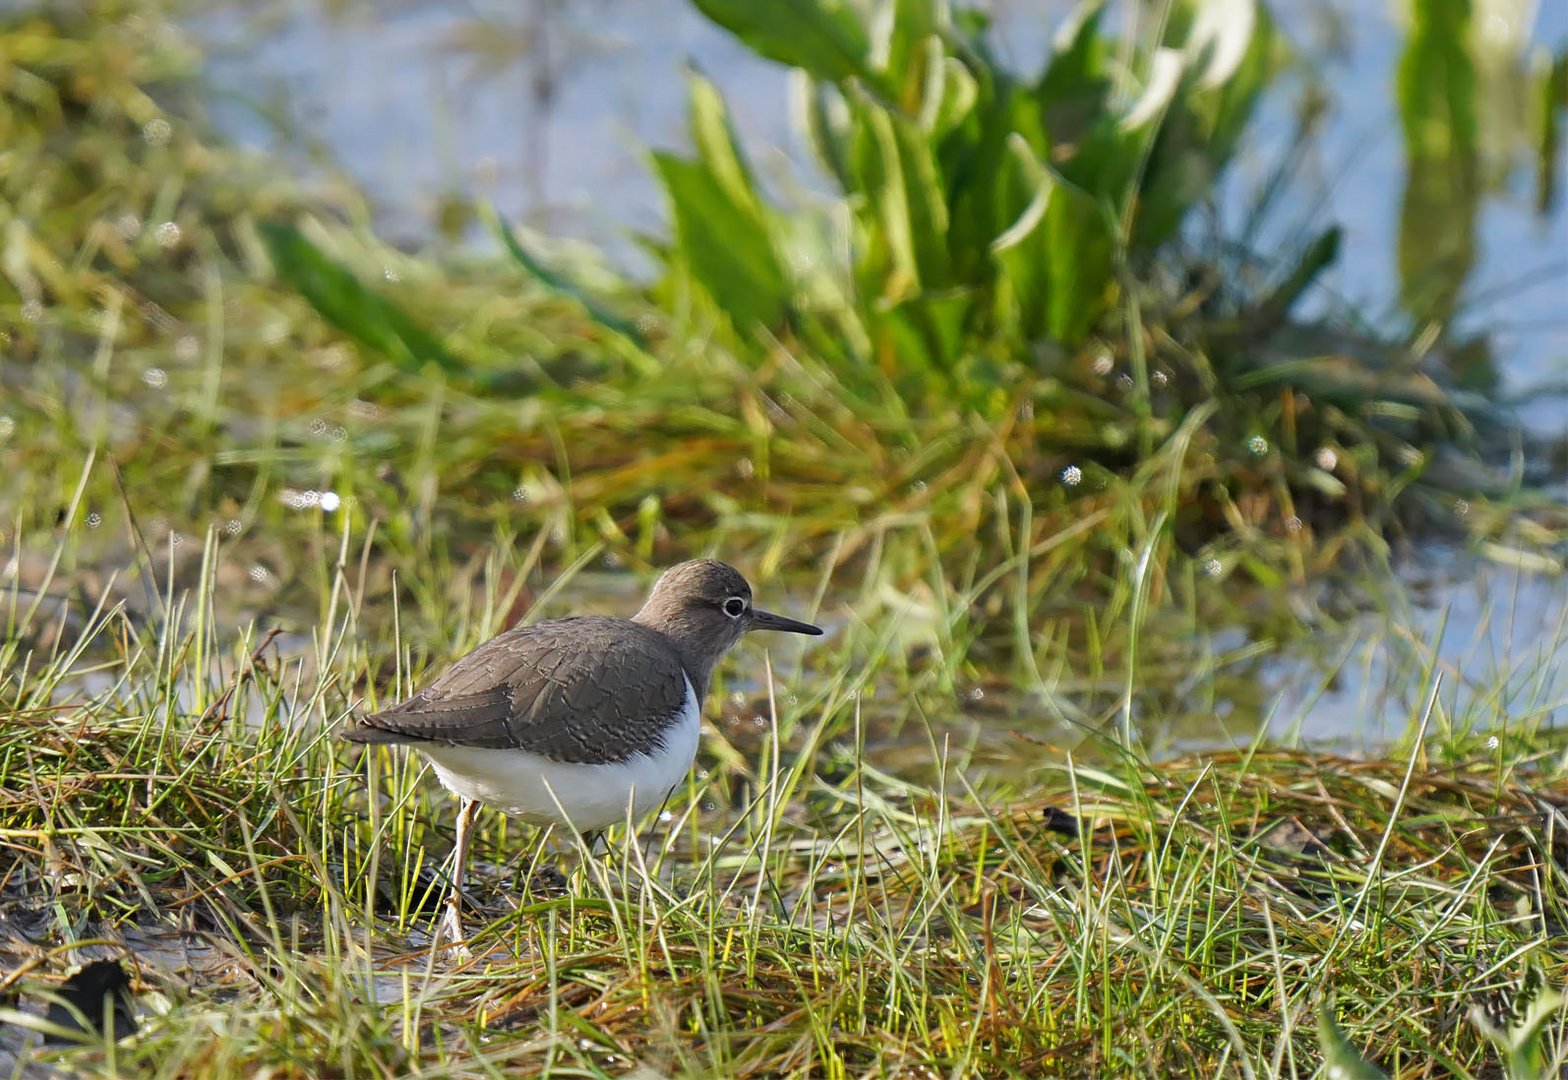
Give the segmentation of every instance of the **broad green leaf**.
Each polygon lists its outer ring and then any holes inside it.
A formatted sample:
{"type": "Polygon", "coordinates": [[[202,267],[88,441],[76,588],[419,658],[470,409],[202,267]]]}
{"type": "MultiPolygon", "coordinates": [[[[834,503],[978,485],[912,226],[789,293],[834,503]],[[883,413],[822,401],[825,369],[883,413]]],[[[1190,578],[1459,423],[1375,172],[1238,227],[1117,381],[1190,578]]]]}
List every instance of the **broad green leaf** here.
{"type": "MultiPolygon", "coordinates": [[[[1244,47],[1232,63],[1229,58],[1238,44],[1234,30],[1223,31],[1226,45],[1211,52],[1209,67],[1198,77],[1189,104],[1203,119],[1203,151],[1211,163],[1214,174],[1228,161],[1252,117],[1264,89],[1274,78],[1282,64],[1284,48],[1281,37],[1267,9],[1247,0],[1252,13],[1247,22],[1251,30],[1244,47]],[[1224,71],[1223,81],[1212,81],[1217,71],[1224,71]]],[[[1225,9],[1240,0],[1224,0],[1215,7],[1225,9]]]]}
{"type": "Polygon", "coordinates": [[[885,47],[873,47],[873,54],[880,62],[898,105],[910,116],[916,115],[922,110],[923,96],[929,77],[929,50],[932,41],[941,49],[941,37],[950,27],[950,12],[946,0],[885,0],[879,13],[879,28],[885,40],[885,47]]]}
{"type": "Polygon", "coordinates": [[[721,183],[699,163],[658,151],[652,158],[670,201],[677,240],[677,256],[695,280],[743,333],[750,333],[755,325],[775,326],[785,315],[791,294],[787,276],[779,261],[764,217],[734,203],[721,183]]]}
{"type": "Polygon", "coordinates": [[[992,244],[992,251],[1002,266],[1019,308],[1020,324],[1031,338],[1047,336],[1068,345],[1079,343],[1102,314],[1114,283],[1115,237],[1102,209],[1090,196],[1071,185],[1060,182],[1034,155],[1026,140],[1016,134],[1008,141],[1016,175],[1036,193],[1020,218],[992,244]]]}
{"type": "Polygon", "coordinates": [[[887,268],[884,282],[875,292],[882,300],[894,302],[922,289],[943,287],[950,277],[947,251],[948,209],[930,146],[914,122],[863,98],[852,106],[859,128],[855,157],[857,188],[866,197],[872,216],[871,228],[879,227],[887,268]]]}
{"type": "Polygon", "coordinates": [[[948,375],[954,374],[963,353],[965,323],[974,305],[973,297],[964,293],[926,293],[907,300],[886,312],[880,323],[892,329],[901,368],[917,365],[938,370],[948,375]]]}
{"type": "Polygon", "coordinates": [[[1098,203],[1112,208],[1118,219],[1143,208],[1133,184],[1149,163],[1171,102],[1178,88],[1182,74],[1180,56],[1173,49],[1157,49],[1150,60],[1149,71],[1136,101],[1120,116],[1108,113],[1097,118],[1069,154],[1060,157],[1058,170],[1062,176],[1098,203]]]}
{"type": "Polygon", "coordinates": [[[791,72],[791,87],[795,102],[795,114],[803,136],[820,165],[836,180],[842,192],[848,194],[854,190],[854,181],[850,171],[850,157],[851,153],[848,110],[834,88],[812,81],[803,71],[791,72]]]}
{"type": "Polygon", "coordinates": [[[1105,210],[1087,194],[1070,185],[1059,185],[1046,215],[1047,250],[1051,276],[1046,325],[1049,336],[1071,347],[1081,342],[1103,314],[1113,293],[1117,242],[1113,227],[1106,217],[1105,210]]]}
{"type": "Polygon", "coordinates": [[[1176,89],[1154,142],[1141,186],[1139,214],[1131,243],[1139,250],[1151,250],[1175,234],[1191,208],[1210,194],[1253,114],[1263,89],[1273,78],[1279,65],[1279,37],[1265,9],[1252,0],[1196,0],[1182,9],[1189,22],[1181,50],[1185,72],[1176,89]]]}
{"type": "Polygon", "coordinates": [[[1053,38],[1053,53],[1045,70],[1034,89],[1034,96],[1041,107],[1043,128],[1053,142],[1074,143],[1108,108],[1111,83],[1106,73],[1107,45],[1099,30],[1105,0],[1090,0],[1078,7],[1053,38]]]}
{"type": "Polygon", "coordinates": [[[1136,217],[1131,223],[1130,244],[1137,251],[1150,251],[1174,235],[1192,207],[1213,191],[1217,171],[1205,152],[1201,123],[1181,99],[1164,116],[1138,179],[1138,189],[1134,205],[1136,217]]]}
{"type": "Polygon", "coordinates": [[[391,359],[406,370],[415,371],[432,362],[448,373],[464,371],[464,364],[446,350],[442,343],[394,302],[367,288],[354,273],[319,250],[292,223],[260,222],[258,228],[277,276],[301,294],[324,319],[363,345],[391,359]]]}
{"type": "Polygon", "coordinates": [[[850,6],[837,0],[770,0],[764,4],[751,0],[694,0],[696,8],[711,20],[735,35],[760,56],[807,71],[815,78],[837,84],[856,78],[888,97],[896,97],[884,76],[870,66],[870,44],[866,30],[850,6]]]}
{"type": "Polygon", "coordinates": [[[1160,48],[1155,50],[1150,62],[1148,75],[1140,94],[1120,120],[1120,127],[1125,131],[1156,130],[1159,121],[1175,96],[1185,69],[1180,54],[1170,48],[1160,48]]]}
{"type": "Polygon", "coordinates": [[[1410,27],[1397,72],[1396,97],[1409,157],[1416,162],[1476,156],[1478,141],[1477,114],[1477,76],[1472,49],[1474,25],[1471,0],[1411,0],[1410,27]]]}
{"type": "Polygon", "coordinates": [[[1456,314],[1465,285],[1476,262],[1476,229],[1481,193],[1478,80],[1474,49],[1476,20],[1470,0],[1411,0],[1409,30],[1397,70],[1396,96],[1406,147],[1406,186],[1402,201],[1398,251],[1401,303],[1418,323],[1448,323],[1456,314]]]}
{"type": "Polygon", "coordinates": [[[856,273],[863,302],[896,302],[916,288],[917,274],[907,215],[901,212],[901,180],[896,176],[897,154],[887,114],[862,100],[848,102],[852,115],[849,164],[850,183],[847,192],[859,226],[855,239],[856,273]]]}
{"type": "Polygon", "coordinates": [[[920,67],[922,78],[918,92],[914,96],[914,109],[910,111],[917,119],[920,130],[929,136],[944,97],[944,84],[949,71],[945,63],[946,56],[941,39],[934,35],[927,38],[920,53],[922,60],[920,67]]]}
{"type": "Polygon", "coordinates": [[[1227,85],[1240,67],[1253,42],[1255,27],[1260,14],[1256,0],[1196,0],[1193,21],[1184,46],[1188,67],[1195,72],[1197,89],[1212,89],[1227,85]]]}
{"type": "Polygon", "coordinates": [[[1017,131],[1016,113],[1034,109],[1033,102],[1005,80],[995,85],[995,96],[978,102],[961,135],[952,136],[944,165],[950,220],[949,249],[957,279],[972,281],[988,278],[993,266],[991,246],[997,236],[1013,225],[1033,195],[1033,189],[1015,198],[1005,190],[1010,172],[1008,138],[1017,131]]]}
{"type": "Polygon", "coordinates": [[[1009,166],[1023,189],[1032,193],[1030,199],[1017,219],[992,242],[990,250],[1000,267],[1005,284],[1002,299],[1015,305],[1014,316],[1025,338],[1038,338],[1045,332],[1050,281],[1050,262],[1045,219],[1057,185],[1049,173],[1036,159],[1025,141],[1014,133],[1008,143],[1011,159],[1009,166]]]}
{"type": "Polygon", "coordinates": [[[930,143],[915,122],[902,116],[891,115],[891,126],[899,161],[899,173],[904,189],[904,202],[922,287],[927,290],[944,288],[951,278],[946,237],[949,224],[946,197],[930,143]]]}
{"type": "Polygon", "coordinates": [[[632,323],[611,313],[580,287],[563,275],[551,269],[526,249],[508,224],[492,206],[486,206],[482,212],[513,259],[527,271],[551,289],[578,302],[593,320],[603,327],[626,338],[641,348],[645,348],[645,341],[632,323]]]}
{"type": "Polygon", "coordinates": [[[762,207],[750,170],[738,145],[724,101],[713,83],[693,68],[687,72],[690,98],[690,127],[699,162],[723,190],[732,205],[750,214],[761,215],[762,207]]]}
{"type": "Polygon", "coordinates": [[[1532,94],[1534,101],[1534,149],[1536,157],[1537,213],[1545,217],[1555,207],[1562,156],[1560,131],[1568,106],[1568,46],[1564,46],[1554,59],[1540,53],[1531,76],[1535,82],[1532,94]]]}
{"type": "Polygon", "coordinates": [[[928,111],[922,114],[921,125],[933,142],[938,142],[969,118],[976,106],[979,94],[977,81],[965,65],[956,59],[944,56],[941,60],[940,94],[925,101],[928,111]]]}

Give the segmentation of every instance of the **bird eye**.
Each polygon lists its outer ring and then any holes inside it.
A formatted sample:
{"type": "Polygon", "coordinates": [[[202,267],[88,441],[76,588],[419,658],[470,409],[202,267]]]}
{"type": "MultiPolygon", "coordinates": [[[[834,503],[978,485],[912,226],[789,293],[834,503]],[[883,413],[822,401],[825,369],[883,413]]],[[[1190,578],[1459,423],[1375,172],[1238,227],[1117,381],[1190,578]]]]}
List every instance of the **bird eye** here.
{"type": "Polygon", "coordinates": [[[732,619],[737,619],[746,613],[747,604],[744,598],[736,596],[725,600],[722,606],[723,612],[732,619]]]}

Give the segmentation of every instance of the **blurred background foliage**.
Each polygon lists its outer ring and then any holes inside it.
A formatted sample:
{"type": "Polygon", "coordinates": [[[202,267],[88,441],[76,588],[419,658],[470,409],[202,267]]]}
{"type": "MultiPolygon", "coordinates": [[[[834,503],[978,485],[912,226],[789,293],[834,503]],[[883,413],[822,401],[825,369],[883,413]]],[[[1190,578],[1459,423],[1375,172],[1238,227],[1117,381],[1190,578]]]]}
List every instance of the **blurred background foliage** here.
{"type": "MultiPolygon", "coordinates": [[[[980,618],[1126,600],[1128,558],[1148,557],[1155,599],[1227,606],[1201,579],[1283,588],[1413,537],[1457,536],[1514,565],[1552,569],[1562,547],[1562,506],[1538,465],[1551,460],[1496,402],[1486,336],[1458,324],[1481,205],[1521,168],[1531,171],[1543,214],[1557,199],[1565,53],[1494,33],[1488,5],[1415,0],[1394,74],[1409,166],[1399,249],[1403,319],[1367,319],[1314,288],[1341,251],[1339,227],[1321,221],[1272,251],[1214,232],[1212,206],[1269,86],[1300,62],[1266,5],[1242,0],[1078,6],[1026,71],[1003,62],[985,13],[932,0],[863,4],[805,0],[777,7],[703,0],[695,6],[748,50],[791,68],[792,108],[826,186],[783,199],[760,180],[716,83],[689,69],[688,147],[649,159],[669,205],[668,234],[645,239],[655,273],[641,279],[585,251],[506,224],[479,199],[453,198],[441,220],[488,223],[472,245],[409,252],[379,238],[373,209],[352,185],[318,176],[305,183],[213,133],[197,49],[155,0],[119,0],[13,9],[0,35],[0,267],[7,427],[0,492],[19,538],[47,534],[80,478],[28,462],[114,459],[82,482],[91,514],[140,513],[176,530],[238,529],[269,553],[235,589],[266,597],[301,577],[297,492],[328,492],[377,523],[376,561],[389,569],[422,559],[471,565],[497,533],[538,537],[556,563],[603,544],[619,559],[654,564],[721,541],[760,550],[766,568],[878,561],[905,588],[937,571],[985,597],[980,618]],[[1023,589],[994,588],[1008,559],[1030,563],[1023,589]]],[[[1320,104],[1305,94],[1293,118],[1305,140],[1320,104]]],[[[1258,202],[1293,166],[1285,156],[1258,202]]]]}

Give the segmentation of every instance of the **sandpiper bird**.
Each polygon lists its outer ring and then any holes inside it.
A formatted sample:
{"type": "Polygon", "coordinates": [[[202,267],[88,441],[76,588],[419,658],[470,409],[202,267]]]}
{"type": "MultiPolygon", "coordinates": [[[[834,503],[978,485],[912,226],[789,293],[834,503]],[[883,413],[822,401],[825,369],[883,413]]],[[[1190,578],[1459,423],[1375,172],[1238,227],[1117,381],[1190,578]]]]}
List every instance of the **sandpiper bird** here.
{"type": "Polygon", "coordinates": [[[715,664],[751,629],[821,635],[820,627],[754,608],[751,587],[736,569],[713,559],[678,563],[660,576],[642,609],[630,619],[600,616],[569,617],[512,628],[478,647],[405,702],[364,718],[341,736],[356,743],[409,744],[427,755],[443,785],[460,798],[452,883],[443,927],[452,940],[461,940],[460,897],[472,818],[480,803],[534,824],[562,826],[587,835],[658,808],[691,769],[698,743],[701,708],[715,664]]]}

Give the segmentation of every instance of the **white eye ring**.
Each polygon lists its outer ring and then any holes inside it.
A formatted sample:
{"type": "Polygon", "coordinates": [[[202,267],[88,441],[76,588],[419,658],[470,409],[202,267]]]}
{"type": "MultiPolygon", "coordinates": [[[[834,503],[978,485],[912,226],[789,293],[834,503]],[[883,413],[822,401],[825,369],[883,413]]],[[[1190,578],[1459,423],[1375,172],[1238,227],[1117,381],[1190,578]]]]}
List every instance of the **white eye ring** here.
{"type": "Polygon", "coordinates": [[[744,615],[747,609],[747,603],[743,597],[730,597],[723,602],[722,609],[725,615],[733,619],[737,619],[744,615]]]}

